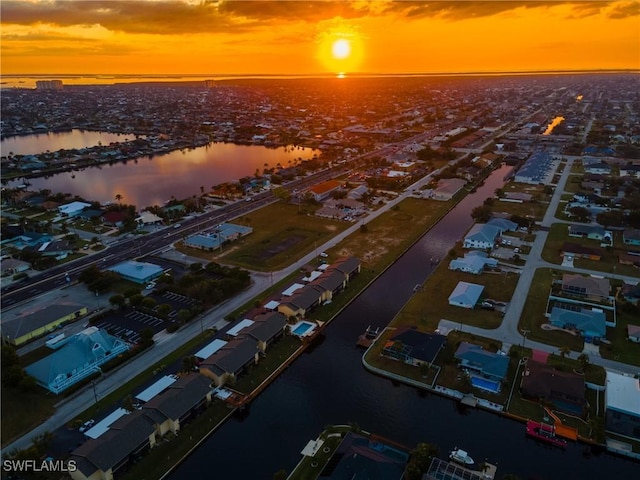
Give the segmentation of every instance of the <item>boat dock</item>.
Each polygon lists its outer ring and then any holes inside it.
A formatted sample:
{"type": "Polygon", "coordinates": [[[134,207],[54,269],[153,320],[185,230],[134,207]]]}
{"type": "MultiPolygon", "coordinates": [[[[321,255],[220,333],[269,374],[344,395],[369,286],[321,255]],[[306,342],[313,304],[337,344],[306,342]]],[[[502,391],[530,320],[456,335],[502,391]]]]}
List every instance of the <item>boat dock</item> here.
{"type": "Polygon", "coordinates": [[[356,344],[359,347],[368,348],[379,335],[380,334],[379,327],[375,328],[375,330],[370,326],[368,326],[364,333],[358,337],[356,344]]]}

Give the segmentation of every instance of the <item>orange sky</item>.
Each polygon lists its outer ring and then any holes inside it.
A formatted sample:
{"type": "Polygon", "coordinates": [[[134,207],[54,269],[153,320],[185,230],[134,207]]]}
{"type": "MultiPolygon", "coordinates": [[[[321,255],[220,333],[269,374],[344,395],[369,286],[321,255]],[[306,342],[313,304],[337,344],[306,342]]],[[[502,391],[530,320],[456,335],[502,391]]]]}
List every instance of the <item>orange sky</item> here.
{"type": "Polygon", "coordinates": [[[301,1],[126,0],[19,0],[2,0],[0,4],[1,22],[1,72],[6,75],[23,73],[154,74],[178,73],[189,74],[305,74],[351,72],[381,73],[617,69],[640,69],[640,1],[462,1],[420,2],[375,0],[305,2],[301,1]],[[351,53],[342,60],[331,55],[332,43],[339,39],[348,40],[351,53]]]}

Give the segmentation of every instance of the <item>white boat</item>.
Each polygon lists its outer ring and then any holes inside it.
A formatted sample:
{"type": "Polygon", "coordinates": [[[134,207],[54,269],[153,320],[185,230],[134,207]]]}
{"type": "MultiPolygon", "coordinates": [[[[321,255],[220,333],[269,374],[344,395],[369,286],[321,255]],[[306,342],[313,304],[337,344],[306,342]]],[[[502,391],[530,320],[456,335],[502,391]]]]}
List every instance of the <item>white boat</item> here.
{"type": "Polygon", "coordinates": [[[474,460],[469,456],[467,452],[463,450],[456,447],[451,452],[449,456],[450,460],[463,465],[470,465],[474,464],[474,460]]]}

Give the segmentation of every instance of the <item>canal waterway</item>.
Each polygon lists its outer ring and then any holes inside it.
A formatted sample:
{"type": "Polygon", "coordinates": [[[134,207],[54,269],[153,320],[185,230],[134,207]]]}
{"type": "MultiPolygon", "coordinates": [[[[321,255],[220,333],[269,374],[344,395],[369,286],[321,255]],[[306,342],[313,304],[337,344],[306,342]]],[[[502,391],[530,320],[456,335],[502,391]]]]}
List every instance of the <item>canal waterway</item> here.
{"type": "MultiPolygon", "coordinates": [[[[215,185],[263,172],[265,165],[269,168],[279,165],[286,167],[293,165],[296,160],[308,160],[321,151],[300,147],[267,148],[262,146],[249,146],[224,143],[212,143],[207,146],[174,151],[166,154],[101,165],[77,171],[69,171],[50,176],[29,179],[31,189],[48,189],[55,193],[59,192],[78,195],[86,200],[104,202],[114,201],[115,195],[120,194],[124,203],[136,205],[139,210],[155,205],[162,206],[173,197],[183,199],[209,191],[215,185]]],[[[70,132],[14,137],[2,141],[2,155],[12,152],[18,154],[52,152],[62,149],[80,148],[94,146],[100,142],[104,145],[114,142],[124,142],[127,137],[114,134],[74,130],[70,132]]],[[[22,184],[24,179],[6,183],[11,188],[22,184]]]]}
{"type": "Polygon", "coordinates": [[[420,442],[436,443],[445,457],[456,446],[467,450],[476,461],[486,460],[498,464],[498,478],[507,473],[517,474],[521,479],[569,479],[633,478],[638,472],[638,464],[606,454],[596,454],[588,446],[573,444],[565,451],[544,446],[526,438],[523,424],[483,410],[463,407],[457,402],[371,374],[362,367],[362,350],[355,347],[356,340],[368,325],[385,327],[412,294],[415,285],[424,281],[432,271],[431,258],[444,258],[451,247],[472,225],[471,210],[502,185],[511,167],[502,167],[494,172],[478,190],[461,201],[448,215],[424,236],[335,319],[325,331],[320,343],[309,349],[252,402],[246,413],[229,420],[174,471],[169,480],[177,480],[209,477],[270,480],[276,471],[283,469],[291,472],[301,457],[299,452],[329,424],[357,423],[360,427],[411,447],[420,442]]]}

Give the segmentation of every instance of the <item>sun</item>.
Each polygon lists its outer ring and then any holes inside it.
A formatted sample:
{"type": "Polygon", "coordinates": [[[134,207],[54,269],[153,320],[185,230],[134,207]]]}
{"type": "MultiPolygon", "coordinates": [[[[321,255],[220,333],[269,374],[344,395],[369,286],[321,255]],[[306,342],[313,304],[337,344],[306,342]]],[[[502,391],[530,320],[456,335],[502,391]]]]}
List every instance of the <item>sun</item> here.
{"type": "Polygon", "coordinates": [[[331,51],[334,58],[340,60],[345,59],[349,57],[351,53],[351,44],[349,40],[343,39],[338,39],[333,42],[331,51]]]}

